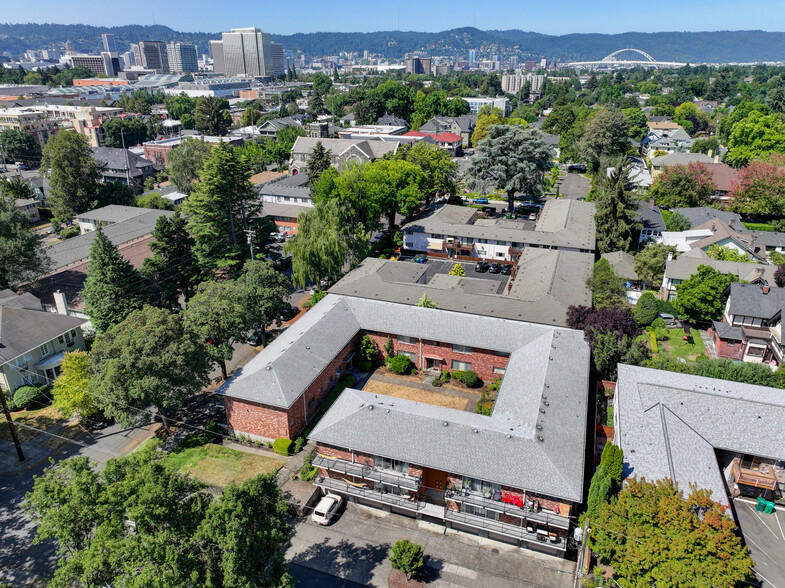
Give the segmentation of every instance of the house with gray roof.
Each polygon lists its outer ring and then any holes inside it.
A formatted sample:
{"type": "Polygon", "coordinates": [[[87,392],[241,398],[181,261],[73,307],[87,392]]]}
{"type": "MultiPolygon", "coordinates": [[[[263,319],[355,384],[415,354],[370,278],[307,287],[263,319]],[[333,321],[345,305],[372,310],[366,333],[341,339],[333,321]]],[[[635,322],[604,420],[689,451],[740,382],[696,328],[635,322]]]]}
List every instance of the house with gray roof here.
{"type": "Polygon", "coordinates": [[[754,284],[774,284],[774,276],[777,266],[764,263],[739,262],[711,259],[702,249],[694,249],[666,262],[665,270],[662,283],[659,292],[661,298],[668,300],[675,299],[677,292],[676,287],[698,271],[699,266],[706,265],[711,267],[722,273],[734,275],[741,280],[754,284]]]}
{"type": "Polygon", "coordinates": [[[481,218],[475,209],[452,205],[433,206],[430,213],[403,226],[404,243],[403,249],[412,252],[431,252],[501,261],[515,261],[522,249],[530,247],[589,253],[595,251],[594,203],[564,199],[549,199],[540,213],[533,230],[524,228],[525,224],[517,220],[507,219],[481,218]]]}
{"type": "Polygon", "coordinates": [[[289,166],[292,175],[297,175],[305,170],[310,156],[318,141],[331,153],[331,165],[340,170],[350,163],[366,163],[379,159],[388,153],[395,153],[401,145],[408,142],[397,136],[369,136],[361,138],[335,138],[301,137],[297,138],[292,148],[289,166]]]}
{"type": "Polygon", "coordinates": [[[102,165],[101,176],[101,181],[105,183],[116,181],[127,185],[133,189],[135,194],[141,194],[145,180],[156,173],[153,163],[141,156],[134,153],[127,149],[103,147],[93,147],[93,157],[102,165]]]}
{"type": "Polygon", "coordinates": [[[672,211],[677,212],[689,220],[692,227],[696,227],[712,221],[718,219],[727,224],[736,231],[743,232],[747,230],[742,226],[741,216],[737,213],[716,208],[702,206],[704,207],[677,208],[672,211]]]}
{"type": "Polygon", "coordinates": [[[468,114],[457,117],[435,116],[422,125],[418,130],[423,133],[432,134],[439,134],[449,132],[461,136],[463,142],[462,146],[467,149],[471,144],[471,137],[477,122],[477,114],[468,114]]]}
{"type": "Polygon", "coordinates": [[[93,231],[99,226],[104,227],[120,222],[126,221],[151,212],[153,209],[119,205],[108,205],[103,207],[85,212],[78,215],[75,219],[79,226],[81,235],[93,231]]]}
{"type": "Polygon", "coordinates": [[[444,405],[418,402],[353,388],[345,389],[308,435],[318,445],[313,463],[320,470],[315,485],[357,502],[377,506],[392,512],[443,522],[448,527],[466,530],[562,556],[577,504],[583,501],[590,351],[580,331],[498,318],[329,294],[218,389],[225,402],[230,430],[252,438],[294,437],[314,418],[322,401],[352,362],[354,350],[360,338],[367,335],[381,349],[389,339],[394,354],[407,355],[420,370],[430,373],[446,370],[473,370],[485,381],[501,377],[498,395],[489,416],[444,405]]]}
{"type": "Polygon", "coordinates": [[[709,333],[713,340],[719,357],[754,363],[761,363],[776,366],[783,362],[782,317],[785,306],[785,288],[774,287],[760,277],[755,283],[732,283],[724,311],[722,321],[714,321],[709,333]]]}
{"type": "Polygon", "coordinates": [[[667,168],[677,165],[687,165],[694,162],[701,163],[713,163],[714,159],[702,153],[674,152],[665,155],[652,157],[650,159],[652,167],[651,169],[653,178],[656,178],[656,176],[667,168]]]}
{"type": "Polygon", "coordinates": [[[655,203],[653,198],[646,200],[641,200],[638,205],[638,221],[641,227],[638,232],[638,241],[639,245],[649,242],[659,243],[662,242],[662,233],[667,230],[660,208],[655,203]]]}
{"type": "Polygon", "coordinates": [[[29,293],[17,294],[7,289],[0,291],[0,386],[12,393],[21,386],[51,383],[58,374],[65,352],[85,349],[81,326],[88,322],[82,318],[44,311],[40,299],[29,293]]]}
{"type": "Polygon", "coordinates": [[[729,507],[729,496],[763,496],[770,499],[781,494],[785,479],[785,471],[782,466],[785,455],[785,438],[781,433],[785,415],[785,395],[778,389],[627,365],[619,365],[617,385],[614,397],[614,443],[622,448],[624,455],[624,476],[657,480],[668,478],[674,481],[688,494],[692,485],[711,491],[711,499],[729,507]]]}

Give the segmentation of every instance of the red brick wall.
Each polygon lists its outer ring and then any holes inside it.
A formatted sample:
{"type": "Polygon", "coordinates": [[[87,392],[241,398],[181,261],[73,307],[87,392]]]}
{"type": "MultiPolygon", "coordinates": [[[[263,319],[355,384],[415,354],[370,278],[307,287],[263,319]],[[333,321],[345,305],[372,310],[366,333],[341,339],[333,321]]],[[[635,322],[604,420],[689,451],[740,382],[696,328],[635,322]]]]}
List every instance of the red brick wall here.
{"type": "MultiPolygon", "coordinates": [[[[496,355],[495,351],[477,348],[473,348],[470,354],[462,353],[453,351],[452,342],[437,342],[439,345],[422,344],[422,351],[419,338],[415,344],[401,343],[395,334],[390,334],[393,344],[394,355],[401,351],[414,353],[416,357],[415,364],[418,369],[423,369],[425,356],[434,356],[442,358],[440,366],[442,371],[452,371],[452,361],[457,360],[471,363],[472,370],[476,372],[483,381],[489,382],[499,376],[493,373],[493,367],[506,368],[509,357],[496,355]]],[[[388,334],[368,335],[377,345],[382,351],[387,340],[388,334]]]]}
{"type": "Polygon", "coordinates": [[[260,404],[228,397],[224,397],[224,400],[229,428],[235,432],[240,434],[263,438],[274,439],[278,437],[287,437],[289,432],[287,411],[281,409],[260,404]]]}
{"type": "Polygon", "coordinates": [[[708,332],[714,343],[717,354],[719,358],[726,358],[734,360],[742,360],[744,353],[744,344],[741,342],[731,342],[722,340],[712,328],[708,328],[708,332]]]}
{"type": "Polygon", "coordinates": [[[349,462],[360,463],[358,464],[373,466],[373,456],[370,454],[359,452],[354,452],[354,459],[352,459],[352,451],[347,449],[341,448],[335,446],[323,444],[317,444],[317,453],[327,457],[344,460],[349,462]]]}

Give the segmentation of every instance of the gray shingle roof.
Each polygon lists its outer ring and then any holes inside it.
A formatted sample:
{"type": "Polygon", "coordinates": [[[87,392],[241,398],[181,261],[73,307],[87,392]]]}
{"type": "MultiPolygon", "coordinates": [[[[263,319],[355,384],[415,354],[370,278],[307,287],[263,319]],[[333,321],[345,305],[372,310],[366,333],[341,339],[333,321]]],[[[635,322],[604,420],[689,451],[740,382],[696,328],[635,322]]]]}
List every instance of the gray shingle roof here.
{"type": "Polygon", "coordinates": [[[93,147],[93,157],[107,167],[107,172],[114,170],[130,170],[130,176],[136,176],[143,175],[143,169],[152,167],[152,162],[126,149],[119,148],[97,147],[93,147]]]}
{"type": "Polygon", "coordinates": [[[665,223],[662,216],[660,208],[656,205],[652,205],[651,201],[647,200],[640,202],[638,207],[639,221],[644,229],[662,232],[667,230],[665,223]]]}
{"type": "Polygon", "coordinates": [[[731,226],[739,232],[746,232],[741,222],[741,218],[739,214],[709,207],[693,207],[691,208],[680,208],[674,209],[674,212],[678,212],[687,218],[691,223],[691,227],[699,226],[716,219],[720,219],[725,223],[731,226]]]}
{"type": "Polygon", "coordinates": [[[286,176],[272,180],[263,184],[259,187],[259,191],[262,196],[281,196],[305,198],[310,198],[310,189],[307,185],[308,179],[308,174],[304,172],[294,175],[286,176]]]}
{"type": "Polygon", "coordinates": [[[629,281],[636,281],[639,279],[634,269],[635,258],[631,254],[621,251],[605,253],[601,256],[606,259],[607,259],[616,275],[629,281]]]}
{"type": "Polygon", "coordinates": [[[78,219],[92,220],[101,222],[114,223],[125,221],[150,212],[154,209],[141,208],[129,206],[115,205],[108,205],[103,207],[99,208],[77,215],[78,219]]]}
{"type": "Polygon", "coordinates": [[[707,265],[722,273],[737,275],[740,279],[750,282],[754,280],[763,280],[774,285],[774,276],[777,266],[744,262],[722,261],[709,258],[692,257],[692,251],[687,254],[682,255],[675,259],[666,262],[665,279],[685,280],[697,272],[700,265],[707,265]]]}
{"type": "Polygon", "coordinates": [[[690,375],[619,364],[616,393],[617,409],[616,441],[624,451],[625,476],[637,476],[652,480],[668,477],[676,481],[682,489],[688,490],[690,482],[712,491],[712,499],[728,504],[724,481],[716,460],[715,449],[719,449],[777,459],[785,459],[785,438],[781,434],[785,416],[785,399],[782,390],[690,375]]]}
{"type": "Polygon", "coordinates": [[[76,329],[88,321],[80,318],[42,311],[39,300],[36,308],[34,302],[38,299],[30,294],[15,296],[6,295],[9,291],[0,292],[3,297],[0,301],[0,364],[3,364],[47,342],[72,329],[76,329]]]}
{"type": "MultiPolygon", "coordinates": [[[[316,319],[329,322],[324,328],[353,321],[352,327],[435,339],[507,352],[510,356],[493,414],[487,416],[353,390],[346,390],[321,420],[310,436],[314,440],[468,475],[476,478],[527,489],[574,501],[582,501],[589,361],[589,351],[581,332],[517,322],[328,295],[312,312],[325,302],[331,303],[316,319]],[[338,315],[334,323],[329,314],[338,315]]],[[[325,366],[348,339],[342,330],[337,342],[323,352],[325,366]]],[[[267,397],[268,393],[262,386],[274,382],[266,378],[256,390],[267,397]]],[[[265,364],[265,350],[250,363],[265,364]]],[[[312,324],[303,337],[311,343],[312,324]]],[[[282,350],[272,350],[269,354],[274,359],[282,350]]],[[[231,389],[218,391],[233,396],[231,389]]],[[[283,373],[274,367],[270,372],[283,373]]]]}
{"type": "MultiPolygon", "coordinates": [[[[154,230],[157,219],[161,216],[172,216],[175,212],[162,210],[149,209],[146,213],[102,228],[103,232],[112,243],[116,246],[135,240],[149,234],[154,230]]],[[[90,247],[95,236],[94,231],[45,247],[44,250],[52,261],[51,272],[89,258],[90,247]]]]}
{"type": "Polygon", "coordinates": [[[676,165],[686,165],[693,162],[708,163],[712,163],[715,161],[710,157],[701,153],[673,153],[665,155],[651,158],[652,167],[659,167],[663,166],[668,167],[676,165]]]}
{"type": "Polygon", "coordinates": [[[331,151],[334,156],[341,156],[355,149],[360,151],[371,160],[380,158],[385,154],[389,152],[395,152],[403,142],[399,140],[386,140],[379,136],[362,139],[339,139],[304,137],[298,137],[293,145],[291,153],[307,155],[312,152],[317,142],[321,142],[325,149],[331,151]]]}
{"type": "Polygon", "coordinates": [[[785,305],[785,288],[770,287],[767,295],[763,293],[763,286],[756,284],[750,284],[732,283],[730,288],[729,309],[730,314],[742,316],[757,317],[765,319],[772,319],[781,314],[785,305]]]}

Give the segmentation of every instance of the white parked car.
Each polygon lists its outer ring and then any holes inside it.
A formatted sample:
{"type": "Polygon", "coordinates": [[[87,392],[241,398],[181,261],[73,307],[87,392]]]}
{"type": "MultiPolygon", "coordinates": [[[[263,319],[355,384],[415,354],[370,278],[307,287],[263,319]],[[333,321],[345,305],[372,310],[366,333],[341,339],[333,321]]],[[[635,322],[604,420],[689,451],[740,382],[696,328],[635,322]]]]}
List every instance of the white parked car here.
{"type": "Polygon", "coordinates": [[[341,506],[343,499],[336,494],[328,493],[319,502],[315,508],[312,515],[312,520],[316,523],[322,525],[328,525],[333,517],[341,506]]]}

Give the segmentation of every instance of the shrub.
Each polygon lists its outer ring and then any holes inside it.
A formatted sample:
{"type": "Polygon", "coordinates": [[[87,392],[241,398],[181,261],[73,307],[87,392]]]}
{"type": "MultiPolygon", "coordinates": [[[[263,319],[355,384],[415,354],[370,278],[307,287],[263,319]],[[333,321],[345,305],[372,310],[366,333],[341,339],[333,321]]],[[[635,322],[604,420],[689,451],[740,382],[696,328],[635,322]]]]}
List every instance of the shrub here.
{"type": "Polygon", "coordinates": [[[368,360],[361,360],[357,362],[357,369],[364,372],[369,372],[372,370],[373,366],[372,362],[368,360]]]}
{"type": "Polygon", "coordinates": [[[455,380],[461,380],[464,372],[461,370],[454,370],[451,374],[451,378],[455,380]]]}
{"type": "Polygon", "coordinates": [[[62,229],[59,234],[60,238],[64,240],[75,237],[80,235],[80,230],[78,226],[73,226],[62,229]]]}
{"type": "Polygon", "coordinates": [[[374,358],[379,352],[377,345],[368,335],[364,335],[360,341],[357,354],[360,361],[372,362],[374,358]]]}
{"type": "Polygon", "coordinates": [[[393,546],[390,561],[392,568],[403,572],[409,578],[419,570],[423,565],[423,546],[412,542],[407,539],[397,541],[393,546]]]}
{"type": "Polygon", "coordinates": [[[408,356],[398,354],[390,360],[389,365],[390,370],[397,374],[403,375],[412,372],[412,363],[408,356]]]}
{"type": "Polygon", "coordinates": [[[388,359],[392,358],[394,352],[394,348],[393,343],[391,337],[388,336],[383,348],[386,358],[388,359]]]}
{"type": "Polygon", "coordinates": [[[478,375],[474,371],[470,370],[462,373],[461,380],[467,387],[473,388],[478,387],[483,384],[478,375]]]}
{"type": "Polygon", "coordinates": [[[445,370],[441,372],[440,377],[440,378],[442,382],[446,382],[450,380],[451,379],[451,375],[449,371],[445,370]]]}
{"type": "Polygon", "coordinates": [[[312,296],[310,300],[311,307],[312,306],[313,306],[326,296],[326,291],[321,290],[317,290],[312,296]]]}
{"type": "Polygon", "coordinates": [[[273,448],[276,453],[283,456],[287,456],[290,455],[290,450],[292,442],[289,438],[276,438],[273,443],[273,448]]]}
{"type": "Polygon", "coordinates": [[[44,405],[48,404],[45,397],[42,393],[42,388],[34,386],[22,386],[16,390],[12,398],[8,403],[9,410],[25,410],[39,408],[44,405]]]}
{"type": "Polygon", "coordinates": [[[268,448],[273,448],[273,442],[269,441],[265,441],[265,446],[268,448]]]}
{"type": "Polygon", "coordinates": [[[295,439],[294,443],[294,447],[293,454],[294,452],[296,454],[300,452],[307,442],[307,441],[304,437],[300,436],[295,439]]]}
{"type": "Polygon", "coordinates": [[[644,327],[650,325],[658,316],[658,308],[656,299],[651,291],[647,291],[639,299],[633,310],[633,314],[638,325],[644,327]]]}
{"type": "Polygon", "coordinates": [[[301,469],[299,473],[301,480],[309,482],[314,480],[318,471],[316,467],[308,464],[304,464],[301,469]]]}
{"type": "Polygon", "coordinates": [[[666,324],[664,319],[658,317],[652,321],[651,325],[655,330],[658,329],[664,329],[666,328],[666,324]]]}
{"type": "Polygon", "coordinates": [[[442,385],[442,380],[439,378],[434,378],[431,383],[433,387],[441,387],[442,385]]]}

